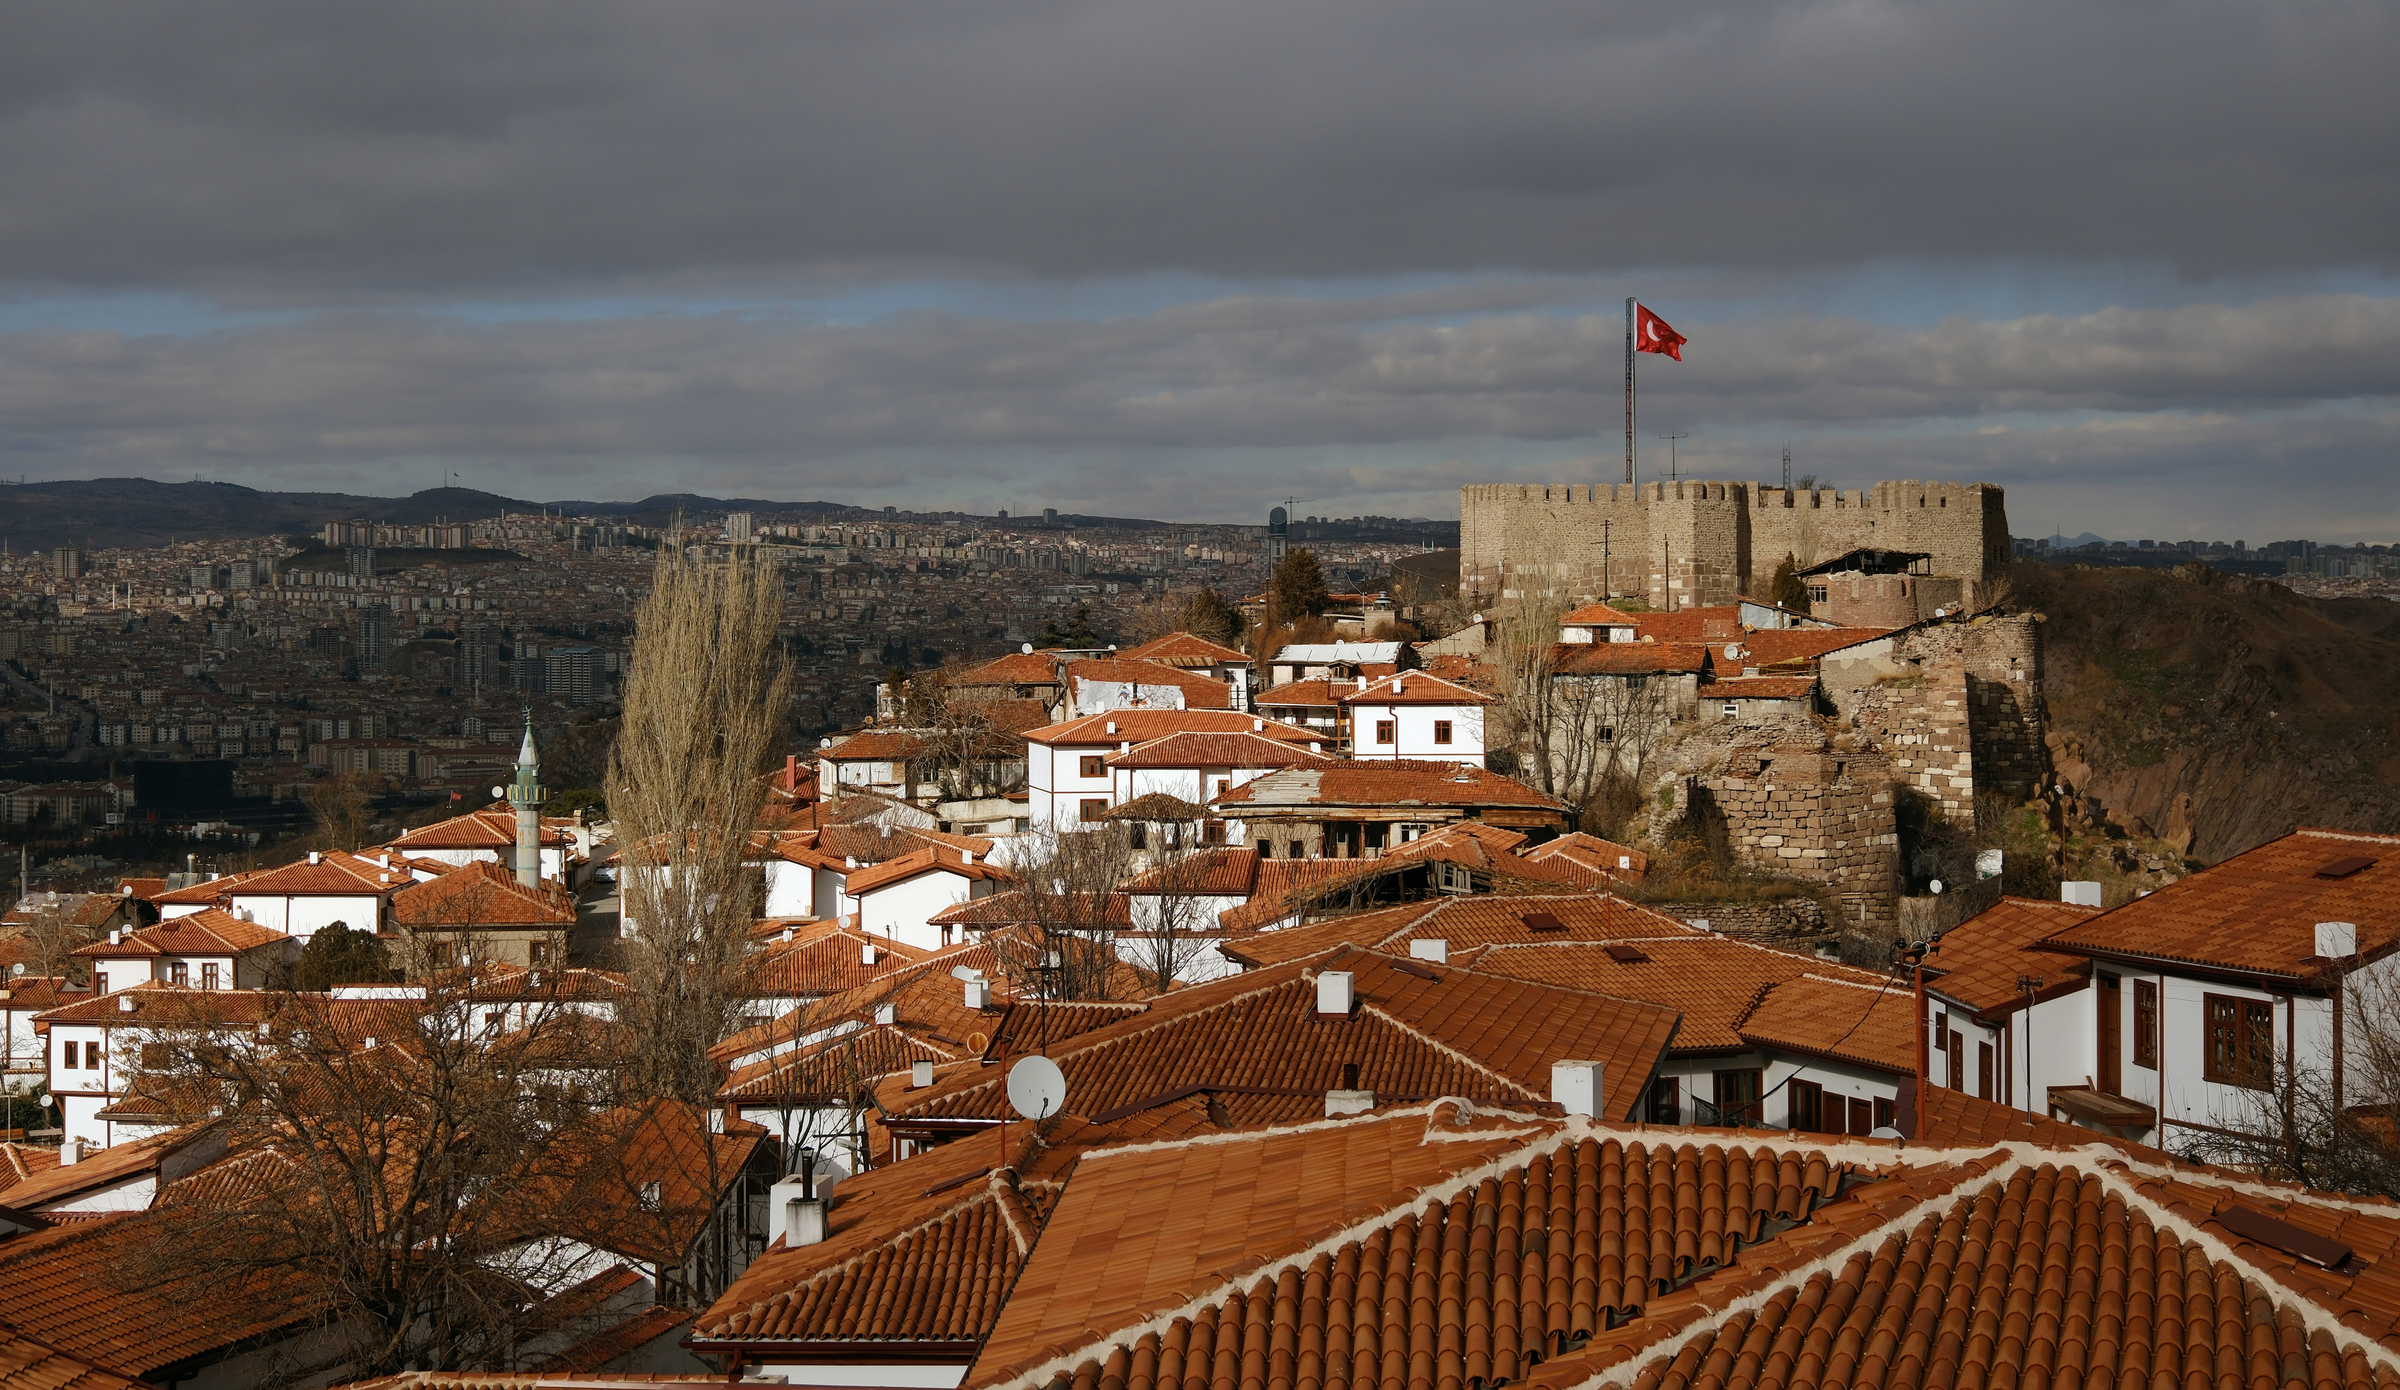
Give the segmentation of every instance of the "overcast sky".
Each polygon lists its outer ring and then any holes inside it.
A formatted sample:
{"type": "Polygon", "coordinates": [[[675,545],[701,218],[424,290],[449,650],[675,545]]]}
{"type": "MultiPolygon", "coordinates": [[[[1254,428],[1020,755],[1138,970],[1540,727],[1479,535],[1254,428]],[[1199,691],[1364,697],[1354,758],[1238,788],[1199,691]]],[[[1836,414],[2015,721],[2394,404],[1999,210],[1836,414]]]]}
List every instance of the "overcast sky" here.
{"type": "Polygon", "coordinates": [[[1622,478],[1622,299],[1636,294],[1691,338],[1683,363],[1643,358],[1642,475],[1665,476],[1670,431],[1685,475],[1776,480],[1787,441],[1798,471],[1858,487],[1888,476],[2001,482],[2017,534],[2400,540],[2400,8],[2387,3],[1805,0],[1466,3],[645,3],[77,4],[12,9],[0,43],[0,468],[33,477],[150,476],[398,495],[448,478],[538,499],[696,491],[923,507],[1028,508],[1249,521],[1287,494],[1307,513],[1454,516],[1459,483],[1622,478]]]}

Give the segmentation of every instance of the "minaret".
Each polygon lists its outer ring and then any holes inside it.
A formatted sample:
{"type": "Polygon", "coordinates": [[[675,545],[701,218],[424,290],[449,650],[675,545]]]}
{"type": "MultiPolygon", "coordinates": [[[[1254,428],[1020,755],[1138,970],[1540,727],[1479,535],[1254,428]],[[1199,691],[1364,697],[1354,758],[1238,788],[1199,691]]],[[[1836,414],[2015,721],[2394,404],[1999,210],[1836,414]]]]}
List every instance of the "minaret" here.
{"type": "Polygon", "coordinates": [[[539,888],[541,867],[539,849],[540,827],[539,807],[544,797],[538,782],[538,759],[528,709],[516,774],[508,792],[508,799],[516,812],[516,879],[521,886],[539,888]]]}

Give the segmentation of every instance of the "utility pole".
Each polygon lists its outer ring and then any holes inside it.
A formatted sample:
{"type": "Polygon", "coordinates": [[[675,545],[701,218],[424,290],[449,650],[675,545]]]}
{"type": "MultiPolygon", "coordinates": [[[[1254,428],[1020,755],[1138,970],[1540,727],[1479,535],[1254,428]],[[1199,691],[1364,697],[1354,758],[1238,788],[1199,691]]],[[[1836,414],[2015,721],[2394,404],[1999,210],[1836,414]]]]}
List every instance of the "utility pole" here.
{"type": "Polygon", "coordinates": [[[1676,451],[1676,442],[1684,437],[1689,437],[1688,432],[1666,434],[1659,436],[1670,443],[1670,457],[1671,461],[1670,472],[1671,481],[1678,478],[1676,451]]]}

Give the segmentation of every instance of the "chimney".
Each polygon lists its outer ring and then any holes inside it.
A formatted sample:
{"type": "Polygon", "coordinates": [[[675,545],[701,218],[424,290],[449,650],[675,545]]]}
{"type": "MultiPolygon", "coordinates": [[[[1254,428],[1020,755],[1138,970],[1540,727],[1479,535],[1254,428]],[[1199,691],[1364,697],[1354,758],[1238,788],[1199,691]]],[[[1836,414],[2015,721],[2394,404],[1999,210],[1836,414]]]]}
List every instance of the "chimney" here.
{"type": "Polygon", "coordinates": [[[794,938],[794,929],[788,925],[782,929],[779,940],[783,943],[790,943],[794,938]]]}
{"type": "Polygon", "coordinates": [[[970,848],[966,848],[961,850],[962,864],[972,866],[975,862],[975,852],[970,848]]]}
{"type": "Polygon", "coordinates": [[[1596,1060],[1558,1060],[1552,1066],[1552,1100],[1562,1106],[1569,1115],[1596,1118],[1603,1096],[1603,1063],[1596,1060]]]}
{"type": "Polygon", "coordinates": [[[1447,964],[1447,939],[1417,939],[1410,942],[1410,955],[1412,959],[1423,960],[1439,964],[1447,964]]]}
{"type": "Polygon", "coordinates": [[[121,1012],[129,1013],[134,1011],[136,1007],[136,1000],[130,992],[120,996],[119,1007],[121,1012]]]}
{"type": "Polygon", "coordinates": [[[920,1059],[912,1062],[910,1082],[910,1089],[928,1089],[933,1083],[933,1064],[931,1060],[920,1059]]]}
{"type": "Polygon", "coordinates": [[[107,940],[109,945],[113,947],[121,944],[121,929],[111,929],[108,933],[107,940]]]}
{"type": "Polygon", "coordinates": [[[309,865],[314,866],[321,863],[321,857],[319,852],[312,850],[307,854],[307,861],[309,865]]]}
{"type": "Polygon", "coordinates": [[[970,1010],[983,1011],[990,1007],[990,983],[986,980],[978,978],[964,981],[964,1006],[970,1010]]]}
{"type": "Polygon", "coordinates": [[[1317,998],[1316,1012],[1320,1018],[1333,1017],[1348,1018],[1352,1012],[1354,1001],[1354,978],[1351,972],[1324,971],[1319,973],[1316,980],[1317,998]]]}
{"type": "Polygon", "coordinates": [[[1263,733],[1265,720],[1261,719],[1254,719],[1253,728],[1253,733],[1263,733]]]}
{"type": "Polygon", "coordinates": [[[1341,1087],[1326,1092],[1325,1117],[1332,1118],[1371,1111],[1375,1104],[1375,1092],[1358,1088],[1359,1068],[1357,1063],[1347,1063],[1343,1066],[1341,1087]]]}
{"type": "Polygon", "coordinates": [[[2097,881],[2064,881],[2061,885],[2061,902],[2097,908],[2103,906],[2102,885],[2097,881]]]}
{"type": "Polygon", "coordinates": [[[1367,689],[1368,683],[1367,677],[1362,673],[1356,677],[1356,686],[1358,690],[1363,691],[1367,689]]]}
{"type": "Polygon", "coordinates": [[[797,755],[787,753],[782,785],[784,790],[788,792],[796,791],[797,781],[797,755]]]}
{"type": "Polygon", "coordinates": [[[896,1005],[889,1002],[876,1005],[873,1017],[874,1022],[879,1025],[893,1025],[896,1020],[896,1005]]]}
{"type": "Polygon", "coordinates": [[[861,949],[860,953],[862,966],[871,967],[877,963],[877,950],[872,940],[863,940],[861,944],[861,949]]]}
{"type": "Polygon", "coordinates": [[[85,1142],[80,1136],[66,1141],[61,1147],[59,1162],[61,1166],[71,1165],[80,1161],[85,1142]]]}
{"type": "Polygon", "coordinates": [[[2315,925],[2315,955],[2325,958],[2345,958],[2357,954],[2357,926],[2347,922],[2320,922],[2315,925]]]}
{"type": "Polygon", "coordinates": [[[1118,733],[1118,727],[1116,721],[1106,721],[1104,727],[1104,732],[1112,737],[1118,733]]]}

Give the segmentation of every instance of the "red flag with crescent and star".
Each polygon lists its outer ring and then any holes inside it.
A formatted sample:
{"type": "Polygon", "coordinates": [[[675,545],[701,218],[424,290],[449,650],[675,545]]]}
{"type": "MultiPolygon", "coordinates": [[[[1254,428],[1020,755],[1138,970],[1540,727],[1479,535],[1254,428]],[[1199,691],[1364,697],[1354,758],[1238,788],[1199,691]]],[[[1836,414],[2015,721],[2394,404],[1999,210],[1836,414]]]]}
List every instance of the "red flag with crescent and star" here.
{"type": "Polygon", "coordinates": [[[1637,351],[1664,354],[1680,362],[1680,349],[1688,340],[1643,305],[1636,304],[1637,318],[1636,345],[1637,351]]]}

